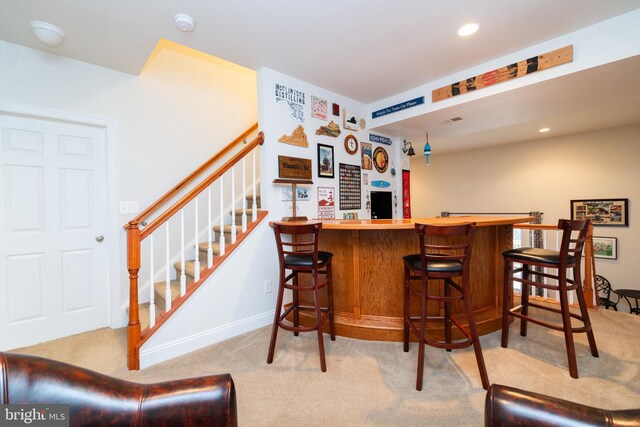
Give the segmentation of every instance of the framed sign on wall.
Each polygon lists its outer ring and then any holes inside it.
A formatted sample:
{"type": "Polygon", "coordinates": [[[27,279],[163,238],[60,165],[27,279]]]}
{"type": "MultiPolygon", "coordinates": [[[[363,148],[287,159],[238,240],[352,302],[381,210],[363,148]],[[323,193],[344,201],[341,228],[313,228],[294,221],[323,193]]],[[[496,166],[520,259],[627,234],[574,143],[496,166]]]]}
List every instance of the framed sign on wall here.
{"type": "Polygon", "coordinates": [[[571,200],[571,219],[590,219],[594,226],[628,226],[628,198],[620,198],[618,199],[597,199],[571,200]]]}

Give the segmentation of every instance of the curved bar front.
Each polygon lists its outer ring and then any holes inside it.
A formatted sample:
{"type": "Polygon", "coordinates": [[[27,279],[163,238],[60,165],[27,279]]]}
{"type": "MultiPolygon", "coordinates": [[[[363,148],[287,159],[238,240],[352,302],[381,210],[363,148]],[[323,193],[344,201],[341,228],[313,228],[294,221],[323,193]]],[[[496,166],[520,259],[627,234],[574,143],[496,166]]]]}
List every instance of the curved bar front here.
{"type": "MultiPolygon", "coordinates": [[[[502,252],[512,248],[513,224],[530,222],[534,217],[503,217],[465,216],[459,217],[382,220],[321,220],[323,226],[320,236],[320,250],[333,252],[333,290],[337,334],[358,339],[388,341],[402,341],[403,291],[403,256],[419,252],[418,238],[414,230],[414,223],[440,224],[447,225],[476,222],[477,230],[471,262],[471,275],[472,297],[476,322],[481,335],[501,329],[501,319],[503,272],[503,261],[502,252]]],[[[454,304],[453,312],[463,312],[463,306],[454,304]]],[[[437,314],[438,307],[428,307],[430,314],[437,314]]],[[[441,334],[437,329],[432,331],[436,337],[441,334]]]]}

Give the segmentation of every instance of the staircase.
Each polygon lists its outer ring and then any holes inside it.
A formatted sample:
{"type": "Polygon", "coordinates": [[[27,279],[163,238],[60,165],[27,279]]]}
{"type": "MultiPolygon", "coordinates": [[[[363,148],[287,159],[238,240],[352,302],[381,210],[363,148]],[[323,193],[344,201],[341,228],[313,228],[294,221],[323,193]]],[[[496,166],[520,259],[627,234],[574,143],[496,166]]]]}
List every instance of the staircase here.
{"type": "MultiPolygon", "coordinates": [[[[156,322],[158,321],[161,313],[167,310],[166,297],[166,281],[159,281],[154,283],[154,297],[156,317],[156,322]]],[[[232,231],[235,227],[236,238],[242,234],[242,225],[224,224],[222,227],[219,225],[212,226],[213,236],[220,236],[220,230],[222,229],[226,242],[232,242],[232,231]]],[[[171,302],[177,300],[180,296],[180,279],[182,272],[182,266],[179,260],[172,265],[175,271],[175,276],[179,280],[170,280],[170,286],[171,302]]],[[[186,260],[184,268],[187,289],[195,282],[195,260],[186,260]]],[[[209,247],[209,242],[202,242],[198,244],[199,254],[199,260],[206,260],[200,263],[200,274],[206,270],[209,247]]],[[[149,327],[150,323],[149,319],[150,313],[149,307],[150,303],[139,304],[140,312],[140,319],[141,329],[143,330],[149,327]]],[[[219,241],[214,240],[210,242],[214,261],[220,254],[220,245],[219,241]]],[[[243,213],[243,209],[239,209],[234,212],[236,224],[241,223],[243,213]]],[[[256,201],[258,209],[256,214],[260,214],[260,196],[256,194],[256,201]]],[[[253,200],[253,195],[245,197],[249,205],[253,200]]],[[[247,209],[247,216],[251,216],[253,212],[251,209],[247,209]]]]}
{"type": "Polygon", "coordinates": [[[257,193],[256,165],[258,147],[265,139],[261,131],[253,141],[247,142],[249,135],[258,131],[255,124],[179,183],[165,195],[124,227],[127,231],[128,260],[127,265],[130,280],[128,340],[128,369],[139,369],[140,347],[164,325],[172,316],[216,270],[222,266],[227,258],[266,216],[268,212],[260,210],[260,197],[257,193]],[[148,287],[149,303],[139,304],[139,280],[148,287]],[[162,212],[162,206],[174,202],[162,212]]]}

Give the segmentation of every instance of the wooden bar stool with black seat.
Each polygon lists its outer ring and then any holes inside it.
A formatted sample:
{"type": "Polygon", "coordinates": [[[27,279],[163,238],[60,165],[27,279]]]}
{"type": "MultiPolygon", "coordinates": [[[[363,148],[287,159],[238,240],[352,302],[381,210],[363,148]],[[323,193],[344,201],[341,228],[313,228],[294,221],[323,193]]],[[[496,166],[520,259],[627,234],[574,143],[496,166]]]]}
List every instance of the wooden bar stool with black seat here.
{"type": "Polygon", "coordinates": [[[564,332],[569,369],[571,377],[578,378],[578,373],[573,333],[586,333],[592,356],[599,357],[581,283],[581,259],[588,228],[590,224],[589,220],[571,220],[559,219],[558,229],[563,231],[559,251],[527,247],[504,251],[504,287],[502,337],[501,346],[507,349],[509,334],[509,316],[513,316],[521,319],[520,336],[526,336],[528,322],[564,332]],[[554,290],[558,292],[560,308],[538,304],[529,300],[529,292],[530,286],[554,290]],[[562,324],[550,323],[531,316],[529,306],[561,314],[562,324]],[[522,283],[521,304],[510,309],[509,304],[514,280],[522,283]],[[572,313],[569,308],[568,292],[573,290],[576,292],[580,314],[572,313]],[[571,318],[579,319],[581,326],[572,326],[571,318]],[[531,271],[532,267],[542,267],[545,271],[531,271]],[[553,279],[557,283],[545,283],[543,278],[553,279]],[[572,279],[567,277],[567,271],[572,271],[572,279]],[[521,268],[514,268],[514,263],[522,264],[521,268]],[[556,271],[547,272],[548,268],[556,271]]]}
{"type": "Polygon", "coordinates": [[[476,326],[471,298],[470,271],[470,262],[476,228],[475,223],[443,226],[430,225],[415,223],[415,231],[419,236],[420,254],[404,256],[404,352],[409,351],[409,329],[416,334],[419,346],[416,390],[422,390],[423,378],[425,344],[450,351],[473,345],[482,383],[484,389],[489,389],[489,382],[476,326]],[[444,323],[444,340],[428,337],[427,322],[434,321],[444,323]],[[467,326],[463,325],[452,311],[452,303],[462,301],[464,305],[464,313],[460,313],[467,318],[467,326]],[[420,301],[420,316],[411,316],[411,295],[417,296],[420,301]],[[427,305],[431,300],[438,303],[438,315],[427,315],[427,305]],[[464,338],[452,340],[452,325],[456,326],[464,338]],[[437,283],[443,283],[442,290],[437,283]],[[452,279],[458,279],[458,284],[452,279]]]}
{"type": "Polygon", "coordinates": [[[295,337],[301,332],[317,331],[321,368],[322,372],[326,372],[325,354],[323,336],[323,327],[328,318],[331,340],[335,342],[335,329],[331,265],[332,253],[318,250],[319,233],[322,227],[321,223],[270,222],[274,230],[280,268],[280,277],[276,307],[267,361],[270,365],[273,361],[278,329],[280,328],[294,332],[295,337]],[[314,313],[315,320],[311,326],[300,326],[300,311],[308,311],[314,313]],[[313,305],[305,305],[300,302],[299,292],[313,292],[313,305]],[[285,288],[292,291],[293,301],[283,312],[283,301],[285,288]],[[327,306],[321,308],[320,289],[327,289],[327,306]],[[310,284],[300,282],[299,274],[310,274],[310,284]],[[286,317],[293,312],[293,323],[285,321],[286,317]]]}

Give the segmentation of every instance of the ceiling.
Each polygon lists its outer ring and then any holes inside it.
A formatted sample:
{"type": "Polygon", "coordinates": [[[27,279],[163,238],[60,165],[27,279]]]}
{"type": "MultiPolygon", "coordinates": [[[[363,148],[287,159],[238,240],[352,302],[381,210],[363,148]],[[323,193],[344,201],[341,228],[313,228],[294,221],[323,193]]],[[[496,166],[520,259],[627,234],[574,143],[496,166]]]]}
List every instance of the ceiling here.
{"type": "MultiPolygon", "coordinates": [[[[255,70],[264,66],[367,104],[371,103],[621,14],[640,8],[640,0],[486,0],[482,2],[466,0],[348,0],[307,1],[303,0],[117,0],[103,1],[71,0],[0,0],[0,39],[133,74],[138,74],[161,37],[255,70]],[[58,48],[46,48],[34,38],[27,24],[31,20],[42,20],[62,27],[68,36],[58,48]],[[176,13],[186,13],[196,20],[196,31],[182,34],[172,20],[176,13]],[[456,33],[458,26],[471,21],[478,22],[481,29],[473,36],[462,40],[456,33]]],[[[640,84],[636,78],[640,65],[637,57],[627,60],[453,107],[385,127],[382,131],[423,140],[424,131],[429,131],[431,145],[441,151],[470,148],[474,146],[539,138],[530,131],[544,125],[552,128],[551,135],[588,131],[600,128],[640,122],[640,84]],[[443,121],[456,116],[464,117],[462,121],[441,125],[443,121]]]]}

